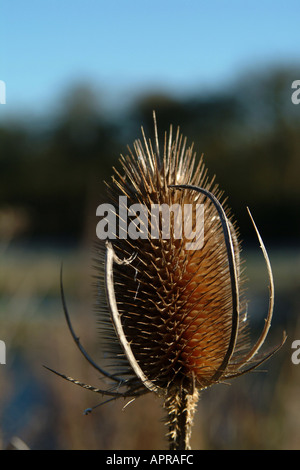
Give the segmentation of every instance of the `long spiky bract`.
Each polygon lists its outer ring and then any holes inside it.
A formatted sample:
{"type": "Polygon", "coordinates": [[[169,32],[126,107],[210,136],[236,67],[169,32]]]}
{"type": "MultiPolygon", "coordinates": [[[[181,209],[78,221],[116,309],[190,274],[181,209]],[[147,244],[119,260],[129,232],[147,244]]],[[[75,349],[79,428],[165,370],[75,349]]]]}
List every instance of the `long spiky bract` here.
{"type": "Polygon", "coordinates": [[[150,391],[162,397],[166,415],[167,433],[170,449],[189,449],[193,419],[200,391],[212,385],[243,374],[254,369],[278,350],[285,340],[285,335],[280,345],[264,356],[258,355],[271,325],[274,300],[274,286],[270,262],[261,237],[249,211],[267,265],[270,293],[269,308],[262,333],[252,348],[249,341],[248,322],[245,313],[246,305],[243,293],[243,275],[240,244],[236,226],[222,200],[223,196],[213,179],[209,179],[202,157],[197,164],[193,146],[188,147],[178,129],[174,137],[171,125],[169,135],[165,134],[162,153],[159,142],[156,121],[154,113],[155,147],[142,130],[143,140],[137,140],[127,155],[120,158],[121,170],[114,169],[114,175],[108,187],[108,198],[118,225],[110,240],[99,242],[97,258],[97,309],[104,350],[112,362],[110,372],[96,365],[81,344],[72,327],[61,283],[64,312],[73,339],[88,362],[111,383],[107,390],[91,386],[56,372],[60,376],[80,386],[114,399],[118,397],[136,397],[150,391]],[[200,227],[194,212],[190,211],[184,221],[190,228],[187,235],[184,230],[179,231],[185,208],[198,206],[203,209],[200,227]],[[165,207],[169,208],[168,227],[161,210],[165,207]],[[158,217],[153,219],[153,208],[159,208],[158,217]],[[142,205],[146,212],[137,210],[142,205]],[[174,207],[183,211],[175,213],[174,207]]]}

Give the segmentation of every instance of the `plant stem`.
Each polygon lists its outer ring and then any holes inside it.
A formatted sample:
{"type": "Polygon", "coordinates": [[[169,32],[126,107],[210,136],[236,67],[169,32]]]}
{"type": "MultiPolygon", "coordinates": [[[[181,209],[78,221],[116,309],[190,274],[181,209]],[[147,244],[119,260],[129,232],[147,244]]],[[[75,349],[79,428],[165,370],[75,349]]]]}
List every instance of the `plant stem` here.
{"type": "Polygon", "coordinates": [[[189,393],[181,387],[181,388],[176,387],[170,390],[165,400],[164,407],[167,412],[167,420],[168,432],[167,434],[169,442],[169,450],[190,450],[190,441],[194,415],[198,399],[198,391],[196,390],[193,394],[189,393]]]}

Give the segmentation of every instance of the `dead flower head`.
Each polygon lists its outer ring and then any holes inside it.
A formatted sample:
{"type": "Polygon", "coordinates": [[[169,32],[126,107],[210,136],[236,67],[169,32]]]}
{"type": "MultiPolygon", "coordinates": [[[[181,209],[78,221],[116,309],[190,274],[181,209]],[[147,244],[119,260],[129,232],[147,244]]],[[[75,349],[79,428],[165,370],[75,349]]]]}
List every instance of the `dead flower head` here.
{"type": "MultiPolygon", "coordinates": [[[[264,244],[249,212],[266,262],[270,286],[269,306],[263,330],[255,344],[249,345],[248,322],[242,288],[243,278],[239,238],[235,224],[221,200],[223,196],[213,178],[209,180],[202,157],[197,165],[193,146],[188,147],[179,132],[165,134],[162,152],[158,138],[156,122],[154,114],[155,140],[154,144],[143,135],[143,141],[137,140],[127,156],[120,156],[121,169],[115,173],[109,186],[109,201],[115,208],[116,218],[124,224],[119,206],[120,196],[126,196],[129,205],[137,204],[145,206],[149,225],[145,228],[145,219],[136,213],[134,224],[145,235],[134,239],[121,229],[114,239],[101,244],[98,248],[97,266],[98,280],[105,295],[97,302],[104,348],[114,362],[114,369],[109,372],[96,365],[78,340],[71,325],[62,289],[63,305],[69,328],[78,347],[92,365],[111,381],[111,386],[105,390],[88,385],[61,374],[66,379],[85,388],[114,399],[118,397],[136,397],[151,391],[162,397],[166,411],[170,449],[188,449],[192,423],[199,391],[217,383],[236,377],[254,369],[271,356],[284,342],[267,354],[260,356],[260,350],[267,336],[271,323],[274,299],[272,271],[264,244]],[[203,243],[200,249],[187,250],[187,243],[192,242],[183,233],[180,238],[175,236],[179,220],[174,216],[170,218],[169,238],[164,237],[161,216],[157,238],[151,236],[151,208],[155,205],[164,206],[190,207],[197,204],[203,208],[203,243]]],[[[195,216],[190,214],[190,226],[195,229],[195,216]]],[[[199,234],[192,231],[195,242],[199,234]]]]}

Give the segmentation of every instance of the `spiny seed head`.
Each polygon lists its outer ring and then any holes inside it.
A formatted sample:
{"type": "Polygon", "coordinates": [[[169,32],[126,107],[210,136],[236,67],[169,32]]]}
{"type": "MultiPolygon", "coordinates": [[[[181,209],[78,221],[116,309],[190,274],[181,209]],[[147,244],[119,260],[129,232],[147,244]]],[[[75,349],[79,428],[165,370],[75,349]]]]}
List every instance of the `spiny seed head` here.
{"type": "Polygon", "coordinates": [[[229,378],[236,377],[255,368],[276,352],[282,345],[286,338],[271,352],[263,356],[258,354],[271,326],[274,298],[272,270],[264,244],[249,212],[266,262],[270,285],[269,309],[262,332],[255,344],[249,347],[248,326],[242,289],[242,275],[239,240],[235,224],[221,200],[224,196],[212,179],[208,179],[202,157],[198,162],[192,146],[188,147],[178,130],[173,139],[172,128],[165,136],[161,152],[154,114],[155,146],[143,136],[143,143],[139,140],[134,143],[134,149],[120,159],[121,168],[116,170],[108,189],[109,215],[102,220],[101,229],[107,224],[109,241],[99,243],[97,260],[97,305],[103,349],[111,362],[112,371],[108,371],[97,365],[83,348],[71,324],[61,283],[62,297],[65,316],[74,341],[90,364],[114,385],[108,389],[97,388],[54,371],[63,378],[84,388],[115,399],[119,397],[136,397],[151,390],[162,396],[167,414],[169,449],[188,449],[192,423],[199,390],[229,378]],[[160,209],[153,218],[153,208],[160,209]]]}
{"type": "Polygon", "coordinates": [[[146,206],[150,214],[152,204],[172,206],[178,203],[182,209],[187,204],[204,204],[204,246],[200,249],[193,251],[186,249],[187,239],[174,239],[174,230],[170,230],[170,238],[163,240],[161,226],[158,239],[152,239],[149,232],[147,239],[140,238],[134,241],[129,238],[116,240],[114,247],[118,256],[123,258],[136,255],[130,266],[116,265],[114,273],[115,277],[115,293],[124,331],[136,359],[147,378],[161,388],[166,388],[172,383],[192,383],[195,379],[198,386],[206,385],[220,365],[228,347],[230,338],[232,309],[230,280],[226,250],[221,224],[213,204],[202,195],[195,195],[193,190],[177,191],[169,186],[187,183],[210,188],[208,181],[203,181],[204,165],[200,165],[197,171],[193,172],[192,150],[188,149],[177,164],[181,151],[180,141],[175,141],[169,149],[167,165],[158,160],[156,156],[147,152],[140,144],[136,145],[136,158],[129,156],[121,160],[126,177],[115,176],[112,186],[112,195],[126,195],[130,205],[141,203],[146,206]]]}
{"type": "MultiPolygon", "coordinates": [[[[113,267],[113,285],[117,314],[120,318],[120,326],[132,358],[124,350],[116,355],[116,344],[108,339],[107,346],[113,356],[118,356],[118,364],[135,361],[144,378],[157,392],[183,387],[188,391],[204,388],[225,378],[236,375],[242,365],[241,356],[248,345],[247,324],[245,312],[245,302],[241,297],[242,280],[240,254],[240,245],[235,224],[230,220],[229,211],[221,206],[222,193],[212,179],[208,178],[202,157],[197,164],[193,146],[188,148],[178,129],[174,139],[171,126],[169,136],[165,135],[163,151],[160,150],[155,122],[156,148],[144,137],[143,143],[139,140],[134,143],[134,149],[120,159],[121,169],[116,171],[108,188],[109,202],[114,205],[119,226],[113,244],[113,249],[118,259],[131,259],[129,263],[116,263],[113,267]],[[151,234],[155,224],[152,217],[153,207],[181,207],[181,215],[171,215],[169,221],[169,238],[164,237],[165,218],[160,217],[158,235],[155,239],[151,234]],[[136,212],[133,219],[124,220],[124,212],[120,207],[120,196],[126,199],[128,207],[146,206],[146,219],[136,212]],[[199,227],[193,211],[183,220],[184,208],[197,206],[204,207],[202,222],[199,227]],[[199,240],[199,231],[202,231],[203,243],[198,249],[187,249],[189,243],[199,240]],[[190,223],[189,240],[182,229],[182,236],[178,239],[178,228],[184,226],[183,222],[190,223]],[[133,239],[129,233],[130,224],[140,236],[133,239]],[[202,187],[202,192],[194,190],[202,187]]],[[[119,335],[117,330],[116,342],[119,335]]]]}

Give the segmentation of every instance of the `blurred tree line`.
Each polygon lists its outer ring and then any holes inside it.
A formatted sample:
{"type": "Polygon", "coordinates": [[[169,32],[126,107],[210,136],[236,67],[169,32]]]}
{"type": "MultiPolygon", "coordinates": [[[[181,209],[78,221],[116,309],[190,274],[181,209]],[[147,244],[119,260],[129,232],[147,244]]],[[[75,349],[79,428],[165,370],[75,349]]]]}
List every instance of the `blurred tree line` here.
{"type": "Polygon", "coordinates": [[[242,77],[235,83],[214,93],[197,95],[185,98],[150,92],[138,98],[124,111],[107,116],[97,97],[89,86],[78,86],[71,90],[57,114],[38,123],[28,120],[16,120],[0,124],[0,227],[1,223],[1,211],[18,209],[27,214],[29,222],[26,228],[26,236],[33,240],[44,239],[63,239],[77,241],[88,235],[94,236],[96,225],[96,206],[105,201],[103,181],[109,179],[121,153],[127,153],[126,145],[141,137],[141,124],[149,136],[153,137],[152,109],[156,110],[159,131],[161,138],[172,122],[175,131],[178,125],[199,156],[203,153],[211,176],[216,174],[218,183],[228,197],[228,202],[238,221],[244,239],[253,230],[245,207],[249,206],[264,237],[281,244],[298,242],[300,231],[299,213],[300,201],[300,107],[291,103],[291,83],[300,77],[293,69],[278,69],[242,77]]]}

